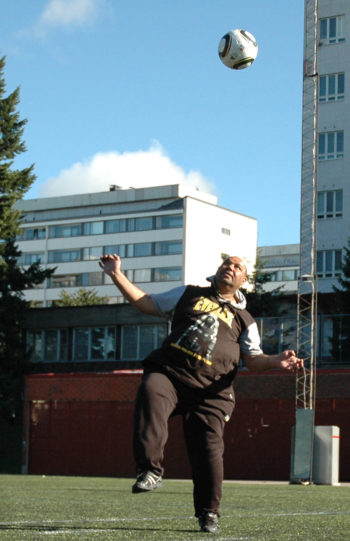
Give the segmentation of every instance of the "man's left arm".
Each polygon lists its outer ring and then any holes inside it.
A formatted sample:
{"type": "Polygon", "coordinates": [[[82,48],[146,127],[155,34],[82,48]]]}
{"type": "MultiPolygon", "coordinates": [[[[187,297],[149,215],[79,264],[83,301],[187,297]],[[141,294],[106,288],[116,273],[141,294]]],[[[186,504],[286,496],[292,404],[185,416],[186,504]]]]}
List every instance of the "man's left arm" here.
{"type": "Polygon", "coordinates": [[[268,355],[263,353],[255,355],[249,355],[241,351],[241,357],[244,364],[249,370],[260,371],[264,371],[272,369],[281,369],[293,372],[295,372],[303,367],[303,360],[297,357],[296,353],[292,350],[286,350],[281,353],[273,355],[268,355]]]}

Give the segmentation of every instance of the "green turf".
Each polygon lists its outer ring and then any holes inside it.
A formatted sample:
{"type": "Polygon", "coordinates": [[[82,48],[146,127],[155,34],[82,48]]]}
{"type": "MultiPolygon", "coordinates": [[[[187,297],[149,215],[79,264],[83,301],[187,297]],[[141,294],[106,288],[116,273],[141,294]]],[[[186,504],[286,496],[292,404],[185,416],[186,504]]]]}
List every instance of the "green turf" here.
{"type": "Polygon", "coordinates": [[[0,475],[0,540],[31,540],[69,541],[150,540],[165,541],[202,540],[293,540],[313,541],[318,540],[350,540],[350,486],[308,486],[281,484],[250,484],[225,482],[222,503],[221,532],[215,536],[199,532],[197,522],[193,516],[192,497],[192,485],[190,481],[165,480],[163,488],[148,494],[131,494],[132,479],[0,475]]]}

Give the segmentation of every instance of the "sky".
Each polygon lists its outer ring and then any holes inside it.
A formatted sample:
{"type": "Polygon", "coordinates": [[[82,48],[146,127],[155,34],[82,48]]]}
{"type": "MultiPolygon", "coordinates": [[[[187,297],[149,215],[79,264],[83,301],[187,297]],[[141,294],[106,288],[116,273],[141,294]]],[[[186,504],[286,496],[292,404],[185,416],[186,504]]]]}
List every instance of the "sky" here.
{"type": "Polygon", "coordinates": [[[0,56],[6,56],[5,77],[7,94],[20,87],[19,114],[28,121],[23,136],[27,150],[15,160],[14,167],[19,169],[34,164],[36,180],[26,195],[26,199],[83,193],[108,191],[111,183],[125,188],[187,183],[217,196],[219,206],[258,219],[258,246],[298,243],[300,234],[302,83],[304,0],[81,0],[0,0],[0,56]],[[224,33],[237,28],[247,30],[255,36],[259,47],[257,59],[249,68],[237,71],[225,67],[218,55],[218,44],[224,33]]]}

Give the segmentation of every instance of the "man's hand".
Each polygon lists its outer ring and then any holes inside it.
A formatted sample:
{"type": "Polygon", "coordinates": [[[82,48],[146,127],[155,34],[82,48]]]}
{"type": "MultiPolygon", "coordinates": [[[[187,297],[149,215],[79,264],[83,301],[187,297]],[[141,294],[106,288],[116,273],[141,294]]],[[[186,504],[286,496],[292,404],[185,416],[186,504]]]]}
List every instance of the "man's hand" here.
{"type": "Polygon", "coordinates": [[[108,254],[100,257],[99,265],[104,272],[111,277],[112,281],[117,287],[123,296],[140,311],[155,316],[159,315],[151,297],[148,295],[141,289],[132,283],[124,274],[121,270],[121,258],[116,254],[108,254]]]}
{"type": "Polygon", "coordinates": [[[112,275],[116,275],[121,272],[121,258],[116,254],[108,254],[100,257],[99,265],[106,274],[110,276],[112,275]]]}
{"type": "Polygon", "coordinates": [[[284,350],[279,356],[280,368],[291,371],[295,372],[303,368],[304,364],[303,361],[304,360],[297,357],[295,351],[291,350],[284,350]]]}
{"type": "Polygon", "coordinates": [[[286,350],[279,354],[271,355],[263,354],[252,356],[244,354],[241,355],[243,361],[246,367],[251,370],[263,371],[273,369],[282,369],[294,372],[296,372],[304,367],[303,360],[297,357],[295,351],[291,350],[286,350]]]}

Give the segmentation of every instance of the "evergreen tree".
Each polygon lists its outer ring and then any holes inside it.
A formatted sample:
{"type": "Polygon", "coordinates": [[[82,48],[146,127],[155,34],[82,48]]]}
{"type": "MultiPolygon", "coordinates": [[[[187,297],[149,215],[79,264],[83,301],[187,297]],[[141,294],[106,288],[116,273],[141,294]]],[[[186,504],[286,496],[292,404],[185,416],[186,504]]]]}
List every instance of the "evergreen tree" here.
{"type": "Polygon", "coordinates": [[[281,309],[281,290],[283,286],[274,289],[270,291],[264,289],[264,285],[272,281],[272,274],[263,270],[263,265],[257,257],[254,273],[249,278],[249,282],[252,287],[251,291],[245,291],[244,293],[247,300],[247,308],[253,317],[270,317],[268,316],[277,317],[281,316],[285,313],[281,309]]]}
{"type": "Polygon", "coordinates": [[[59,300],[55,301],[54,305],[59,307],[68,306],[78,306],[95,305],[99,305],[106,304],[108,299],[106,297],[102,297],[98,296],[96,290],[92,290],[90,291],[84,288],[80,288],[76,293],[70,295],[64,290],[61,292],[59,300]]]}
{"type": "Polygon", "coordinates": [[[19,103],[19,88],[5,97],[5,81],[4,77],[5,57],[0,59],[0,407],[12,416],[20,406],[21,389],[23,376],[26,364],[26,359],[22,336],[22,325],[28,304],[24,299],[23,290],[41,283],[44,279],[52,274],[53,270],[43,270],[38,262],[25,269],[18,264],[18,259],[21,254],[16,243],[16,236],[20,231],[22,213],[14,207],[16,202],[20,200],[30,188],[35,179],[33,171],[34,165],[19,171],[13,168],[15,158],[26,150],[22,137],[26,120],[21,120],[16,109],[19,103]]]}
{"type": "Polygon", "coordinates": [[[332,348],[332,355],[337,361],[344,362],[350,362],[350,278],[350,238],[349,238],[347,247],[344,247],[344,255],[341,267],[341,273],[337,279],[340,286],[332,286],[335,293],[334,300],[335,312],[343,315],[333,319],[333,335],[330,339],[332,348]]]}

